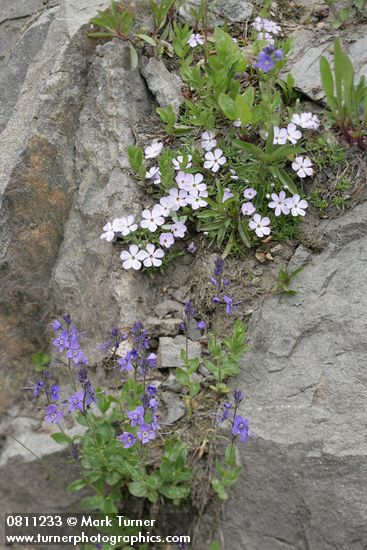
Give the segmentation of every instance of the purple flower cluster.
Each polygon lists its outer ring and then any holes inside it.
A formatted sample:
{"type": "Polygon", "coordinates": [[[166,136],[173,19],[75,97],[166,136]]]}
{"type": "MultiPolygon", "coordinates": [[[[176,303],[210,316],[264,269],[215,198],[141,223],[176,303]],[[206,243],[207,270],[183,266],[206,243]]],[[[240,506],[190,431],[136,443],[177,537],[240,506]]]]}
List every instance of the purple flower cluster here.
{"type": "Polygon", "coordinates": [[[125,356],[118,359],[117,362],[121,372],[125,371],[130,372],[135,371],[135,372],[139,371],[144,377],[149,369],[155,368],[157,365],[157,357],[155,353],[149,353],[149,340],[150,340],[148,332],[144,328],[142,322],[138,322],[133,325],[131,331],[132,349],[127,352],[125,356]]]}
{"type": "Polygon", "coordinates": [[[33,393],[36,398],[42,395],[46,398],[47,404],[45,411],[44,420],[49,423],[59,423],[64,417],[66,413],[71,413],[76,410],[81,411],[83,414],[91,404],[96,401],[96,395],[91,383],[88,379],[87,360],[79,342],[80,334],[72,323],[70,315],[64,315],[63,319],[65,326],[58,320],[54,320],[51,327],[57,336],[53,339],[53,344],[58,351],[65,354],[70,367],[71,360],[78,369],[76,377],[81,386],[81,390],[75,390],[74,394],[68,397],[69,406],[65,412],[55,402],[60,402],[60,387],[56,384],[50,384],[50,373],[46,371],[42,373],[42,379],[37,382],[33,387],[33,393]]]}
{"type": "Polygon", "coordinates": [[[71,320],[70,315],[64,315],[64,320],[66,325],[65,329],[60,321],[56,320],[52,323],[52,328],[57,335],[53,340],[53,344],[60,353],[65,353],[67,359],[70,361],[72,360],[75,366],[85,365],[89,362],[81,348],[79,340],[80,335],[71,320]]]}
{"type": "Polygon", "coordinates": [[[159,403],[155,396],[157,389],[154,385],[149,385],[141,397],[142,404],[127,413],[127,416],[130,421],[130,425],[134,430],[133,432],[127,431],[122,433],[118,438],[123,445],[125,449],[132,447],[138,438],[144,446],[156,437],[156,432],[160,429],[158,413],[158,409],[159,403]]]}
{"type": "Polygon", "coordinates": [[[241,390],[236,389],[233,393],[234,404],[228,401],[223,404],[223,408],[221,412],[217,415],[217,424],[223,424],[226,420],[230,421],[232,429],[232,437],[234,441],[238,436],[242,443],[245,443],[249,437],[249,424],[247,419],[237,413],[238,408],[240,404],[244,399],[244,395],[241,390]]]}
{"type": "Polygon", "coordinates": [[[259,54],[256,61],[254,67],[261,70],[266,73],[271,71],[275,66],[276,62],[282,59],[283,53],[281,49],[277,49],[272,45],[267,45],[259,54]]]}
{"type": "Polygon", "coordinates": [[[195,324],[200,331],[204,331],[206,328],[206,324],[204,320],[201,320],[196,323],[195,321],[196,311],[193,300],[189,300],[189,301],[185,303],[184,310],[184,321],[180,325],[180,329],[186,336],[188,339],[190,336],[190,331],[193,330],[195,324]]]}
{"type": "Polygon", "coordinates": [[[224,269],[224,261],[222,257],[218,256],[215,261],[215,265],[212,276],[209,281],[216,287],[216,292],[213,298],[213,303],[217,306],[221,304],[225,305],[225,310],[228,315],[232,315],[233,312],[240,303],[241,302],[235,302],[233,298],[229,294],[227,290],[230,284],[229,279],[225,277],[223,273],[224,269]]]}

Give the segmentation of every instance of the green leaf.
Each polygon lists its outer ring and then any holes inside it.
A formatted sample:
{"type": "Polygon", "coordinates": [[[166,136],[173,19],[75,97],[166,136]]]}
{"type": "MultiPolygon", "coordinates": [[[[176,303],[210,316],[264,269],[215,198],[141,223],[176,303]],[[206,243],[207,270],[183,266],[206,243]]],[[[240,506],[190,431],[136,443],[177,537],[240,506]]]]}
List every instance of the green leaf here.
{"type": "Polygon", "coordinates": [[[245,231],[244,226],[245,222],[239,220],[238,225],[238,231],[241,239],[247,248],[251,248],[251,243],[249,238],[245,231]]]}
{"type": "Polygon", "coordinates": [[[234,140],[234,144],[239,147],[246,150],[248,152],[256,159],[258,160],[262,160],[264,156],[264,153],[261,148],[247,142],[242,141],[238,139],[234,140]]]}
{"type": "Polygon", "coordinates": [[[51,434],[52,439],[56,442],[63,445],[68,445],[72,443],[72,438],[61,432],[59,432],[51,434]]]}
{"type": "Polygon", "coordinates": [[[291,179],[284,169],[276,166],[270,166],[269,169],[273,176],[279,178],[279,179],[283,185],[287,185],[290,192],[294,194],[299,194],[299,192],[296,186],[291,179]]]}
{"type": "Polygon", "coordinates": [[[218,102],[220,107],[223,112],[230,120],[234,120],[237,118],[236,113],[236,108],[235,103],[232,98],[228,95],[224,93],[220,93],[218,98],[218,102]]]}
{"type": "Polygon", "coordinates": [[[243,127],[250,123],[252,116],[252,104],[249,104],[248,98],[244,95],[237,95],[235,101],[236,114],[236,118],[239,118],[241,122],[243,127]]]}
{"type": "Polygon", "coordinates": [[[223,252],[222,257],[224,259],[229,255],[233,247],[234,243],[234,231],[232,231],[229,237],[225,248],[223,252]]]}
{"type": "Polygon", "coordinates": [[[87,33],[87,36],[90,38],[102,39],[115,37],[116,36],[115,33],[111,32],[104,32],[100,31],[102,32],[93,32],[87,33]]]}
{"type": "Polygon", "coordinates": [[[220,545],[219,541],[213,541],[210,546],[209,549],[210,550],[220,550],[220,545]]]}
{"type": "Polygon", "coordinates": [[[45,353],[41,352],[37,352],[32,355],[32,361],[34,368],[36,372],[42,372],[47,369],[51,360],[51,356],[45,353]]]}
{"type": "Polygon", "coordinates": [[[228,495],[225,490],[223,486],[219,480],[217,479],[213,479],[212,481],[212,485],[214,490],[218,496],[221,500],[226,500],[228,497],[228,495]]]}
{"type": "Polygon", "coordinates": [[[78,479],[71,483],[67,488],[68,491],[71,492],[77,492],[84,488],[87,484],[87,482],[86,481],[82,479],[78,479]]]}
{"type": "Polygon", "coordinates": [[[189,393],[190,397],[195,397],[200,391],[201,387],[200,382],[190,382],[189,389],[189,393]]]}
{"type": "Polygon", "coordinates": [[[334,95],[334,81],[333,76],[330,65],[326,58],[321,57],[320,62],[320,67],[321,77],[323,89],[325,93],[328,105],[331,110],[334,111],[336,107],[336,99],[334,95]]]}
{"type": "Polygon", "coordinates": [[[128,487],[131,494],[137,497],[145,497],[147,494],[147,488],[145,484],[141,481],[135,481],[130,483],[128,487]]]}
{"type": "Polygon", "coordinates": [[[187,486],[174,486],[170,485],[172,486],[164,486],[159,489],[159,492],[168,498],[173,500],[185,498],[190,494],[190,488],[187,486]]]}
{"type": "Polygon", "coordinates": [[[131,70],[135,70],[137,68],[138,64],[138,54],[131,42],[129,42],[130,48],[130,54],[131,66],[131,70]]]}
{"type": "Polygon", "coordinates": [[[120,473],[116,471],[111,471],[113,472],[108,472],[105,479],[106,483],[111,486],[116,485],[121,479],[121,475],[120,473]]]}
{"type": "Polygon", "coordinates": [[[189,377],[185,369],[178,367],[180,368],[176,368],[176,378],[181,385],[187,386],[189,383],[189,377]]]}
{"type": "Polygon", "coordinates": [[[102,508],[104,504],[104,497],[100,495],[96,495],[92,496],[86,497],[82,500],[82,504],[83,508],[89,511],[92,510],[97,510],[102,508]]]}
{"type": "Polygon", "coordinates": [[[136,37],[144,41],[150,45],[154,47],[156,46],[156,41],[151,37],[145,34],[135,34],[136,37]]]}

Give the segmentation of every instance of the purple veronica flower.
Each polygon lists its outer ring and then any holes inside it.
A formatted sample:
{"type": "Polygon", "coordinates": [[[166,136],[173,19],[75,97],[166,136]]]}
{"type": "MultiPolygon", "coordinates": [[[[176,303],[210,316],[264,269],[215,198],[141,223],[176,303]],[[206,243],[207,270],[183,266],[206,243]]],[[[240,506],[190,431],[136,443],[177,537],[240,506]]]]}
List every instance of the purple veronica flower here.
{"type": "Polygon", "coordinates": [[[223,405],[223,410],[222,412],[218,414],[218,424],[222,424],[225,420],[229,419],[231,415],[231,410],[232,404],[229,402],[225,402],[223,405]]]}
{"type": "Polygon", "coordinates": [[[94,390],[90,382],[87,380],[85,383],[85,397],[86,405],[89,406],[94,402],[97,402],[97,398],[94,390]]]}
{"type": "Polygon", "coordinates": [[[219,278],[222,275],[224,267],[224,261],[222,257],[220,256],[218,256],[215,261],[215,267],[213,273],[213,274],[215,278],[219,278]]]}
{"type": "Polygon", "coordinates": [[[133,446],[136,440],[135,436],[131,433],[127,432],[125,432],[118,437],[118,438],[123,445],[125,449],[127,449],[133,446]]]}
{"type": "Polygon", "coordinates": [[[148,385],[146,389],[147,394],[151,397],[152,397],[156,394],[158,390],[156,386],[154,385],[148,385]]]}
{"type": "Polygon", "coordinates": [[[233,300],[233,299],[226,295],[223,295],[223,299],[226,305],[226,312],[229,316],[230,315],[232,314],[233,300]]]}
{"type": "Polygon", "coordinates": [[[69,325],[71,324],[71,318],[70,314],[67,314],[63,315],[63,318],[65,322],[69,325]]]}
{"type": "Polygon", "coordinates": [[[79,348],[80,349],[77,348],[73,349],[69,349],[66,354],[66,357],[73,360],[75,366],[76,366],[81,363],[81,364],[85,364],[86,362],[86,358],[83,351],[79,348]]]}
{"type": "Polygon", "coordinates": [[[56,401],[60,400],[59,399],[59,386],[55,385],[52,385],[51,388],[50,392],[50,396],[51,400],[56,401]]]}
{"type": "Polygon", "coordinates": [[[192,254],[193,254],[197,251],[197,247],[195,243],[193,242],[191,242],[187,247],[187,251],[192,254]]]}
{"type": "Polygon", "coordinates": [[[64,416],[64,415],[63,411],[58,410],[57,406],[55,404],[51,404],[46,407],[44,420],[49,423],[53,423],[52,424],[61,422],[61,421],[64,416]]]}
{"type": "Polygon", "coordinates": [[[63,352],[69,348],[70,346],[69,340],[69,336],[68,332],[64,330],[53,340],[53,344],[57,349],[59,352],[63,352]]]}
{"type": "Polygon", "coordinates": [[[161,429],[161,428],[158,422],[159,418],[157,415],[153,415],[152,424],[151,423],[153,431],[157,431],[161,429]]]}
{"type": "Polygon", "coordinates": [[[78,379],[80,383],[86,382],[88,374],[88,370],[85,368],[81,368],[78,372],[78,379]]]}
{"type": "Polygon", "coordinates": [[[84,392],[82,391],[78,391],[73,395],[69,397],[69,407],[68,412],[70,413],[77,409],[81,411],[83,411],[84,404],[83,406],[84,398],[84,392]]]}
{"type": "Polygon", "coordinates": [[[111,346],[112,341],[110,340],[108,340],[102,343],[97,344],[96,348],[100,350],[105,354],[107,353],[111,346]]]}
{"type": "Polygon", "coordinates": [[[193,300],[189,300],[185,305],[184,312],[186,316],[186,317],[190,319],[194,317],[196,313],[193,300]]]}
{"type": "Polygon", "coordinates": [[[219,296],[214,296],[213,299],[213,303],[216,305],[220,303],[220,299],[219,296]]]}
{"type": "Polygon", "coordinates": [[[153,408],[155,410],[158,408],[159,404],[158,400],[154,398],[152,398],[151,400],[150,398],[149,404],[149,408],[153,408]]]}
{"type": "Polygon", "coordinates": [[[149,337],[148,333],[145,329],[144,331],[143,324],[140,322],[136,322],[133,326],[131,330],[133,336],[133,340],[134,344],[137,349],[148,349],[149,345],[149,337]]]}
{"type": "Polygon", "coordinates": [[[242,402],[245,396],[244,395],[242,391],[238,389],[235,389],[233,393],[234,399],[236,404],[238,404],[242,402]]]}
{"type": "Polygon", "coordinates": [[[38,381],[35,386],[34,389],[34,396],[37,397],[39,396],[40,391],[44,391],[45,386],[45,382],[41,381],[38,381]]]}
{"type": "Polygon", "coordinates": [[[146,358],[146,362],[149,368],[155,368],[157,365],[157,355],[154,353],[150,353],[146,358]]]}
{"type": "Polygon", "coordinates": [[[131,427],[133,427],[139,425],[144,425],[144,410],[143,406],[138,406],[135,410],[129,411],[127,416],[131,421],[131,427]]]}
{"type": "Polygon", "coordinates": [[[206,324],[204,320],[200,320],[197,324],[197,328],[200,330],[205,330],[206,328],[206,324]]]}
{"type": "Polygon", "coordinates": [[[270,71],[275,67],[275,63],[271,56],[267,54],[262,50],[259,54],[255,63],[254,67],[261,70],[266,73],[270,71]]]}
{"type": "Polygon", "coordinates": [[[259,53],[258,57],[254,66],[259,69],[266,73],[272,70],[275,66],[276,61],[280,60],[283,56],[283,52],[279,49],[275,49],[275,46],[268,45],[259,53]]]}
{"type": "Polygon", "coordinates": [[[248,437],[249,426],[248,425],[248,420],[243,417],[240,415],[236,415],[234,421],[234,423],[232,431],[233,435],[238,436],[240,436],[240,441],[244,443],[247,441],[248,437]]]}
{"type": "Polygon", "coordinates": [[[132,352],[130,351],[131,352],[127,352],[126,356],[124,358],[120,358],[117,362],[120,368],[120,371],[125,371],[123,370],[130,371],[130,373],[133,369],[133,366],[131,362],[132,352]]]}
{"type": "Polygon", "coordinates": [[[143,444],[147,444],[150,440],[155,439],[156,435],[155,431],[152,428],[150,424],[142,423],[144,424],[140,424],[139,429],[137,433],[137,437],[140,439],[143,444]]]}
{"type": "Polygon", "coordinates": [[[52,329],[56,332],[57,332],[62,328],[62,324],[57,320],[54,320],[52,323],[52,329]]]}

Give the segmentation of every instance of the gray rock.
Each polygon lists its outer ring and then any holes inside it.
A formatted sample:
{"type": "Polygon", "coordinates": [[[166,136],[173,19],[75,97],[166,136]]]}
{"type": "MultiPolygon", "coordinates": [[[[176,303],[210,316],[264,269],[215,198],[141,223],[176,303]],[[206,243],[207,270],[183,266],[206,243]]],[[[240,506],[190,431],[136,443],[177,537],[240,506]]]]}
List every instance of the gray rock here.
{"type": "Polygon", "coordinates": [[[25,18],[33,14],[44,7],[44,3],[43,0],[3,0],[1,5],[0,22],[1,25],[4,22],[9,20],[20,19],[25,18]]]}
{"type": "Polygon", "coordinates": [[[146,327],[152,337],[165,336],[174,336],[178,334],[179,330],[179,326],[182,322],[182,319],[168,318],[170,319],[160,319],[150,317],[146,319],[145,324],[146,327]]]}
{"type": "Polygon", "coordinates": [[[321,254],[312,256],[297,280],[298,294],[292,297],[272,297],[264,303],[263,308],[252,317],[249,328],[250,353],[244,359],[238,384],[248,395],[240,410],[249,420],[256,439],[241,449],[244,474],[227,507],[228,521],[224,523],[226,545],[234,550],[272,550],[276,548],[362,550],[367,539],[367,446],[364,430],[367,420],[367,410],[365,405],[367,381],[366,366],[367,332],[367,212],[364,204],[327,225],[332,242],[321,254]]]}
{"type": "Polygon", "coordinates": [[[162,390],[167,390],[173,392],[180,393],[182,390],[182,386],[177,380],[174,374],[170,374],[168,378],[161,385],[162,390]]]}
{"type": "Polygon", "coordinates": [[[172,314],[177,314],[175,313],[181,314],[183,313],[183,309],[182,304],[177,302],[173,300],[164,300],[164,301],[160,303],[155,307],[155,311],[156,315],[160,318],[163,318],[168,316],[172,316],[172,314]]]}
{"type": "MultiPolygon", "coordinates": [[[[179,335],[174,338],[164,337],[159,338],[158,359],[158,364],[160,368],[174,368],[178,366],[182,366],[183,364],[180,357],[181,350],[185,348],[185,336],[179,335]]],[[[189,340],[188,351],[188,355],[190,359],[201,355],[201,347],[199,343],[189,340]]]]}
{"type": "Polygon", "coordinates": [[[0,76],[0,95],[1,99],[0,108],[0,133],[5,127],[16,103],[29,66],[32,60],[42,47],[54,14],[54,9],[47,12],[20,37],[8,55],[4,59],[0,76]]]}
{"type": "MultiPolygon", "coordinates": [[[[47,302],[49,282],[63,237],[63,230],[70,211],[76,186],[75,167],[75,141],[80,111],[83,105],[89,59],[93,49],[83,32],[70,43],[65,31],[62,8],[55,8],[43,14],[34,24],[37,30],[40,26],[46,34],[40,50],[27,69],[25,79],[15,107],[6,127],[0,135],[0,265],[1,274],[0,311],[0,343],[3,350],[3,363],[12,365],[11,376],[8,369],[0,369],[0,411],[18,393],[27,375],[26,370],[32,352],[44,348],[46,317],[51,308],[47,302]]],[[[30,27],[26,34],[38,41],[39,34],[30,27]]]]}
{"type": "MultiPolygon", "coordinates": [[[[123,270],[119,257],[120,247],[98,239],[104,224],[114,218],[129,214],[138,215],[141,210],[138,186],[129,174],[128,147],[134,143],[132,128],[145,116],[151,112],[151,105],[144,82],[138,71],[131,71],[129,47],[124,43],[116,41],[97,47],[97,54],[90,67],[89,80],[85,101],[80,116],[75,145],[76,163],[76,180],[79,186],[64,234],[63,242],[54,271],[54,277],[51,285],[54,302],[58,310],[66,309],[75,312],[75,319],[79,326],[91,328],[94,340],[103,341],[114,323],[128,325],[144,317],[144,300],[151,295],[147,281],[133,273],[123,270]]],[[[96,347],[91,340],[91,350],[96,347]]]]}
{"type": "MultiPolygon", "coordinates": [[[[311,98],[315,100],[319,100],[324,98],[324,93],[322,87],[319,63],[322,56],[326,57],[330,62],[332,58],[333,36],[329,34],[325,35],[320,31],[313,29],[306,29],[301,27],[293,33],[294,45],[288,67],[294,78],[296,87],[311,98]]],[[[351,58],[357,77],[357,81],[361,75],[367,76],[367,59],[360,53],[367,48],[367,26],[363,25],[356,29],[352,42],[343,45],[351,58]]]]}
{"type": "Polygon", "coordinates": [[[166,414],[162,415],[162,425],[170,425],[176,422],[180,419],[185,415],[186,409],[181,397],[180,398],[177,394],[170,391],[165,391],[160,394],[161,398],[166,410],[166,414]]]}
{"type": "MultiPolygon", "coordinates": [[[[10,513],[20,509],[22,513],[47,512],[61,513],[80,509],[80,499],[87,494],[84,490],[78,494],[68,493],[65,488],[74,480],[80,477],[80,467],[71,460],[70,450],[54,442],[50,437],[51,432],[59,431],[54,426],[43,425],[41,430],[37,419],[20,416],[18,408],[18,415],[15,419],[3,416],[0,428],[1,437],[4,442],[0,449],[0,491],[3,513],[10,513]],[[17,439],[20,443],[11,438],[10,434],[17,439]],[[37,454],[38,460],[31,452],[37,454]],[[26,478],[28,483],[23,483],[26,478]]],[[[4,522],[0,523],[0,538],[4,540],[4,522]]],[[[70,430],[71,436],[80,433],[79,429],[70,430]]]]}
{"type": "Polygon", "coordinates": [[[198,371],[207,382],[213,382],[215,379],[211,372],[203,365],[201,365],[198,370],[198,371]]]}
{"type": "MultiPolygon", "coordinates": [[[[223,25],[226,23],[235,23],[248,20],[252,15],[254,5],[246,0],[209,0],[208,4],[209,8],[209,24],[212,26],[223,25]]],[[[192,10],[198,10],[200,6],[200,0],[186,0],[179,9],[179,14],[184,21],[194,25],[196,20],[192,14],[192,10]]]]}
{"type": "Polygon", "coordinates": [[[182,93],[183,82],[179,76],[173,73],[169,72],[164,63],[156,58],[150,58],[146,64],[141,68],[141,72],[145,79],[150,90],[155,97],[160,107],[167,108],[170,104],[173,107],[173,111],[178,114],[180,107],[184,100],[182,93]]]}

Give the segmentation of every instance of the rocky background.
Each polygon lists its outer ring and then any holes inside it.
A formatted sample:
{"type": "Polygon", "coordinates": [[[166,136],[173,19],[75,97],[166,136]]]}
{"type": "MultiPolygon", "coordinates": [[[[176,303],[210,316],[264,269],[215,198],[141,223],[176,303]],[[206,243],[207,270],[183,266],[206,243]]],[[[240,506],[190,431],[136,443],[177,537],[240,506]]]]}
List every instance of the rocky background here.
{"type": "MultiPolygon", "coordinates": [[[[146,319],[158,346],[161,368],[169,369],[177,365],[177,329],[185,300],[194,292],[200,296],[214,258],[186,257],[154,281],[122,270],[116,249],[98,239],[104,221],[122,214],[126,208],[139,212],[146,199],[129,173],[127,146],[134,143],[141,121],[154,115],[156,104],[181,103],[180,83],[159,61],[141,58],[139,68],[131,72],[128,47],[121,42],[98,43],[86,38],[86,26],[90,18],[110,3],[103,0],[2,0],[0,14],[0,405],[2,436],[0,440],[0,494],[5,511],[71,510],[77,505],[64,491],[70,473],[63,465],[61,479],[53,480],[35,458],[10,437],[10,433],[47,460],[48,466],[66,462],[21,391],[31,373],[31,353],[47,349],[50,337],[49,322],[56,315],[69,311],[80,329],[88,331],[90,351],[117,324],[128,325],[137,319],[146,319]]],[[[232,271],[244,275],[251,350],[244,360],[239,386],[248,392],[244,410],[257,437],[243,450],[244,475],[228,503],[222,536],[229,550],[365,550],[367,546],[367,447],[366,435],[367,341],[367,214],[364,202],[342,216],[322,222],[317,230],[324,244],[318,254],[301,245],[295,250],[278,244],[270,252],[274,262],[264,267],[252,256],[232,271]],[[297,281],[297,296],[263,298],[282,261],[291,259],[290,266],[305,266],[297,281]]],[[[322,98],[317,58],[328,53],[333,38],[328,26],[312,17],[324,4],[306,1],[287,3],[299,14],[289,26],[296,39],[291,69],[298,88],[314,101],[322,98]]],[[[211,17],[214,24],[246,21],[257,8],[246,0],[217,1],[211,17]]],[[[349,51],[358,74],[367,74],[367,27],[359,24],[349,39],[349,51]]],[[[172,383],[166,383],[165,400],[171,424],[183,415],[172,383]]],[[[138,21],[149,28],[151,18],[144,2],[137,3],[138,21]]],[[[274,3],[274,18],[285,2],[274,3]]],[[[188,14],[187,4],[180,12],[183,17],[188,14]]]]}

